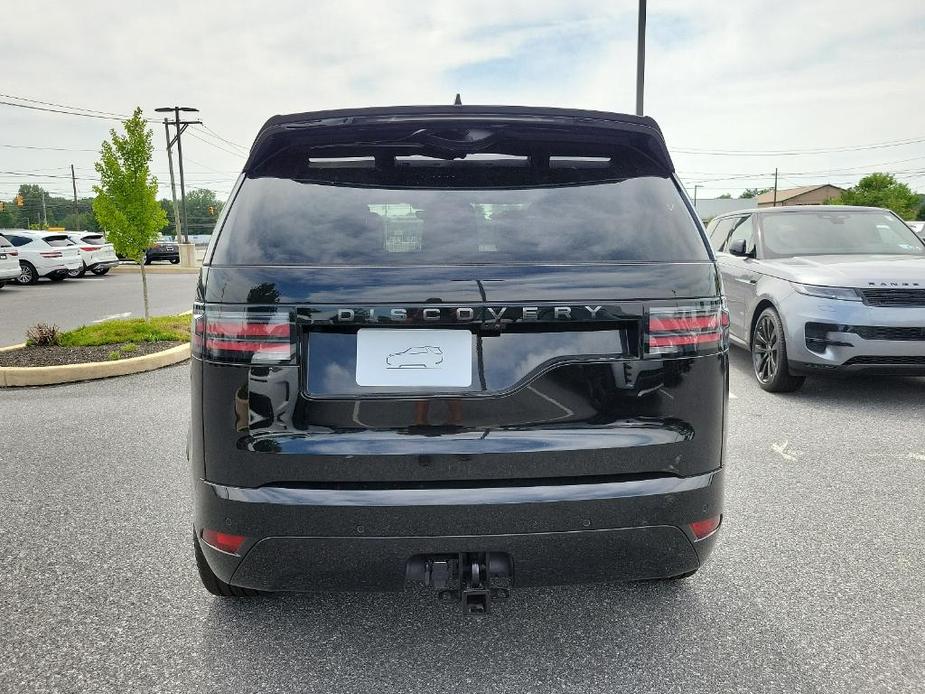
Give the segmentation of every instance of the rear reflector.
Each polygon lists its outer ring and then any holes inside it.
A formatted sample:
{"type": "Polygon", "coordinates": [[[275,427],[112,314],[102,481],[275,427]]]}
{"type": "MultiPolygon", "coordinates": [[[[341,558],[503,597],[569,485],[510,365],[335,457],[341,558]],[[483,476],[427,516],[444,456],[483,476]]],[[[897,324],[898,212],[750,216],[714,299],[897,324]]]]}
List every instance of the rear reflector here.
{"type": "Polygon", "coordinates": [[[236,554],[245,540],[245,536],[226,533],[210,529],[203,529],[202,534],[203,541],[208,545],[220,551],[232,554],[236,554]]]}
{"type": "Polygon", "coordinates": [[[195,356],[212,361],[261,365],[290,363],[295,355],[293,325],[288,311],[281,311],[275,308],[259,307],[233,311],[207,305],[198,305],[194,308],[192,349],[195,356]]]}
{"type": "Polygon", "coordinates": [[[702,520],[689,524],[689,526],[696,540],[702,540],[716,532],[720,525],[722,516],[720,515],[714,517],[702,520]]]}
{"type": "Polygon", "coordinates": [[[654,307],[650,309],[645,340],[645,353],[650,356],[680,356],[721,351],[726,349],[728,341],[728,314],[724,302],[717,300],[699,302],[694,304],[665,307],[654,307]]]}

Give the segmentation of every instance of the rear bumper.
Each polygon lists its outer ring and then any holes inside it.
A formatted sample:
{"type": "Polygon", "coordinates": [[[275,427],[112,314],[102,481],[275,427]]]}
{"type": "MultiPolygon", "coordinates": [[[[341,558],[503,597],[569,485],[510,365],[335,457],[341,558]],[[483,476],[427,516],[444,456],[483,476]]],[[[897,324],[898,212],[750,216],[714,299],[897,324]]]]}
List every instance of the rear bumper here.
{"type": "Polygon", "coordinates": [[[168,260],[179,259],[179,250],[175,251],[153,252],[146,253],[146,259],[154,261],[159,260],[168,260]]]}
{"type": "Polygon", "coordinates": [[[112,259],[110,260],[105,260],[91,263],[86,265],[88,270],[92,270],[108,268],[114,267],[120,264],[120,261],[116,259],[112,259]]]}
{"type": "Polygon", "coordinates": [[[212,569],[222,580],[239,586],[271,591],[324,590],[399,590],[404,586],[407,561],[416,555],[467,552],[503,552],[512,558],[516,586],[630,580],[669,577],[697,569],[710,553],[717,535],[696,542],[687,524],[722,513],[722,470],[692,477],[662,477],[592,484],[450,489],[409,489],[353,490],[264,487],[254,489],[216,485],[201,480],[196,483],[195,531],[210,528],[248,537],[238,556],[223,553],[203,544],[203,551],[212,569]]]}
{"type": "Polygon", "coordinates": [[[19,277],[20,273],[20,267],[17,261],[16,266],[6,267],[0,267],[0,281],[6,281],[15,279],[19,277]]]}

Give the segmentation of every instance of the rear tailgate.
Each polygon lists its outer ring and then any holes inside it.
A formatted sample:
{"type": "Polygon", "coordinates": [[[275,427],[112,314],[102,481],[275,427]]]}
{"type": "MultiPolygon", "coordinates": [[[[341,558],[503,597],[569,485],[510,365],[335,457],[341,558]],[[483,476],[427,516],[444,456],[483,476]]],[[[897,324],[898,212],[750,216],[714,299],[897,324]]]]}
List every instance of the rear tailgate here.
{"type": "Polygon", "coordinates": [[[118,261],[113,244],[107,243],[98,247],[98,248],[94,255],[94,263],[114,263],[118,261]]]}
{"type": "MultiPolygon", "coordinates": [[[[725,355],[715,348],[711,354],[677,358],[646,354],[646,320],[651,308],[699,304],[701,299],[678,300],[680,286],[692,297],[714,297],[718,291],[712,265],[648,265],[584,268],[448,268],[421,272],[405,270],[403,282],[393,270],[317,270],[307,282],[302,271],[275,269],[280,303],[272,308],[245,305],[261,278],[238,271],[210,267],[204,305],[224,327],[245,316],[285,316],[292,326],[291,362],[274,365],[254,353],[245,367],[216,365],[237,352],[213,351],[202,367],[210,376],[202,381],[205,411],[234,411],[234,419],[207,419],[207,478],[220,483],[244,486],[267,484],[424,484],[440,481],[588,478],[648,474],[689,475],[715,469],[722,457],[722,427],[717,422],[725,403],[725,355]],[[435,331],[450,330],[468,334],[471,344],[468,385],[431,389],[364,387],[357,384],[357,337],[360,331],[418,330],[423,345],[435,331]],[[625,298],[654,273],[661,275],[660,290],[643,298],[625,298]],[[384,304],[377,288],[399,284],[407,301],[384,304]],[[316,302],[335,289],[342,303],[316,302]]],[[[249,327],[235,344],[249,349],[258,332],[249,327]]],[[[234,341],[226,327],[224,346],[234,341]]]]}

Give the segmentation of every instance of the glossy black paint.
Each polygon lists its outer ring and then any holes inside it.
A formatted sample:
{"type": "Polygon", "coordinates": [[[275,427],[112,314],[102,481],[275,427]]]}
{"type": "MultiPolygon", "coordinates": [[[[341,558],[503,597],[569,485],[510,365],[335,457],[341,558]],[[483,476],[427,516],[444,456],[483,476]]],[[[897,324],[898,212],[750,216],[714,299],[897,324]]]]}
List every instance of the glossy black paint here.
{"type": "Polygon", "coordinates": [[[698,568],[714,548],[716,534],[696,542],[686,523],[722,513],[722,470],[690,478],[666,478],[600,484],[496,487],[483,494],[483,489],[361,491],[274,488],[248,489],[222,487],[201,482],[195,485],[199,521],[207,527],[222,523],[230,532],[244,534],[259,526],[263,534],[242,546],[243,559],[204,548],[213,570],[226,582],[262,590],[400,590],[404,583],[406,562],[411,556],[466,551],[499,551],[513,558],[515,586],[654,578],[678,575],[698,568]]]}
{"type": "MultiPolygon", "coordinates": [[[[291,320],[293,351],[273,366],[192,359],[193,417],[189,448],[194,483],[195,531],[210,528],[247,537],[237,556],[202,547],[210,567],[226,583],[266,590],[353,590],[401,588],[408,560],[419,555],[500,551],[512,558],[515,585],[669,577],[697,569],[712,550],[716,535],[696,542],[688,524],[721,515],[728,367],[725,346],[681,358],[646,357],[644,337],[650,307],[695,305],[721,296],[720,281],[713,262],[582,263],[545,265],[523,263],[455,265],[449,256],[445,264],[399,267],[223,266],[204,264],[196,300],[236,311],[278,307],[291,320]],[[470,332],[473,342],[473,386],[460,389],[373,390],[355,384],[356,335],[359,328],[426,327],[427,316],[439,316],[432,324],[470,332]],[[557,321],[556,306],[601,306],[590,319],[557,321]],[[487,320],[501,306],[511,307],[514,320],[487,320]],[[472,308],[472,321],[454,321],[453,309],[472,308]],[[400,321],[385,309],[406,309],[400,321]]],[[[604,154],[628,176],[673,176],[673,166],[655,121],[619,114],[506,107],[423,107],[311,113],[272,118],[260,132],[245,168],[246,176],[286,176],[313,155],[348,156],[365,147],[387,167],[394,156],[421,153],[453,160],[494,141],[501,152],[529,155],[532,164],[557,153],[556,142],[571,156],[604,154]]],[[[690,207],[690,234],[703,235],[690,207]]]]}
{"type": "Polygon", "coordinates": [[[431,266],[411,268],[248,267],[244,268],[204,267],[197,291],[197,301],[234,304],[324,305],[333,306],[367,305],[452,304],[558,302],[662,300],[719,296],[720,284],[713,262],[668,264],[659,263],[559,265],[545,266],[517,265],[431,266]]]}

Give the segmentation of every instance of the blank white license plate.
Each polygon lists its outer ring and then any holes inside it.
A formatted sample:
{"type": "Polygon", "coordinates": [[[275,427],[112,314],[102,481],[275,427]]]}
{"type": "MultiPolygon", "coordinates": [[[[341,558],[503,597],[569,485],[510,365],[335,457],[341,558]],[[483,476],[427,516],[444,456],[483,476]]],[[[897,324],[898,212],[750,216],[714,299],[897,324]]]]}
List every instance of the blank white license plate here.
{"type": "Polygon", "coordinates": [[[359,386],[422,387],[469,387],[472,381],[472,333],[467,330],[409,329],[360,329],[357,334],[356,381],[359,386]]]}

